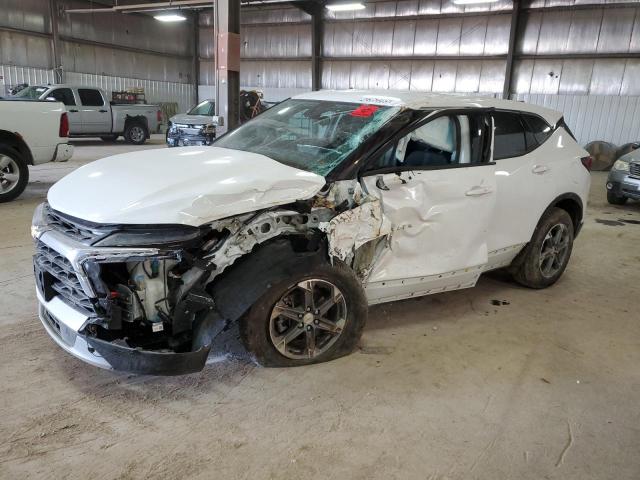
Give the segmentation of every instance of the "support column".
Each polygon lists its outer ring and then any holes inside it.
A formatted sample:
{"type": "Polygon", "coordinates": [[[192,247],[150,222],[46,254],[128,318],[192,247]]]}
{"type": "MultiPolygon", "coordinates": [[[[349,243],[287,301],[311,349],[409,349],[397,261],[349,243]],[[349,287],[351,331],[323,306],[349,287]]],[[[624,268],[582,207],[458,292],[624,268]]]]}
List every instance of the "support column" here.
{"type": "Polygon", "coordinates": [[[214,31],[216,46],[216,114],[223,117],[225,122],[224,130],[229,131],[239,126],[240,56],[240,0],[214,0],[214,18],[215,22],[214,31]]]}
{"type": "Polygon", "coordinates": [[[323,19],[324,9],[323,5],[312,1],[307,1],[303,2],[297,2],[293,4],[311,16],[311,50],[312,90],[316,91],[322,89],[322,69],[321,71],[323,33],[324,25],[323,19]]]}
{"type": "Polygon", "coordinates": [[[520,10],[520,0],[513,0],[513,8],[511,18],[510,32],[509,39],[504,82],[502,98],[505,99],[509,99],[511,92],[511,88],[513,72],[513,64],[515,52],[516,42],[518,34],[518,26],[520,10]]]}
{"type": "Polygon", "coordinates": [[[64,73],[61,60],[59,41],[58,16],[58,4],[57,0],[49,0],[50,27],[51,29],[51,41],[53,68],[56,83],[64,83],[64,73]]]}
{"type": "Polygon", "coordinates": [[[194,89],[193,100],[192,100],[194,105],[198,103],[198,92],[200,63],[199,56],[199,13],[195,10],[192,17],[193,21],[193,52],[192,75],[192,84],[194,89]]]}

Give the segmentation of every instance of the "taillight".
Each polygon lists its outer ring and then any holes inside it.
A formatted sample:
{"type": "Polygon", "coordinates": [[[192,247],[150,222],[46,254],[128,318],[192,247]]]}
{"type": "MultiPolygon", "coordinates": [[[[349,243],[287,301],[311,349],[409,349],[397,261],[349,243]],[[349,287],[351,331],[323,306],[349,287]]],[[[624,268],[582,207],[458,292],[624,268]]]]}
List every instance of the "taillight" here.
{"type": "Polygon", "coordinates": [[[581,161],[584,167],[589,171],[591,171],[593,160],[592,156],[581,157],[581,161]]]}
{"type": "Polygon", "coordinates": [[[69,124],[68,115],[65,111],[65,113],[62,113],[60,120],[59,131],[59,137],[69,137],[69,124]]]}
{"type": "Polygon", "coordinates": [[[157,110],[157,119],[158,123],[162,123],[162,114],[161,110],[157,110]]]}

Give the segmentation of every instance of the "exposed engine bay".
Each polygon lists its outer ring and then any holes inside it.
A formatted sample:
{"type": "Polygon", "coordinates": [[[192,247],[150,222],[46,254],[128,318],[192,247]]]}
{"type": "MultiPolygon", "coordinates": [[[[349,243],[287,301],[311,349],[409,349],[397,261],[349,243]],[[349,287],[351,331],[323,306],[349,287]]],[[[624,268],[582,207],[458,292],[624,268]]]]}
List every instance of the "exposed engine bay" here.
{"type": "Polygon", "coordinates": [[[46,262],[36,254],[36,266],[45,273],[40,290],[54,291],[77,307],[83,308],[90,318],[80,333],[86,336],[86,341],[115,368],[136,371],[136,366],[121,351],[111,352],[115,348],[129,349],[139,371],[149,372],[139,352],[159,354],[198,354],[191,370],[199,370],[206,359],[213,338],[227,326],[240,318],[273,282],[287,277],[286,268],[280,272],[278,267],[294,256],[314,262],[340,261],[350,266],[364,279],[377,251],[390,231],[382,216],[379,199],[364,194],[358,180],[334,182],[310,200],[215,221],[201,228],[150,231],[120,230],[116,227],[83,225],[47,208],[47,227],[85,236],[83,242],[96,246],[94,258],[85,260],[83,267],[95,296],[78,300],[83,294],[82,285],[67,291],[61,287],[60,273],[55,261],[46,262]],[[109,251],[130,244],[154,253],[109,256],[109,251]],[[251,252],[255,252],[238,268],[243,270],[240,274],[226,273],[232,265],[251,252]],[[261,256],[254,253],[261,248],[266,252],[261,256]]]}

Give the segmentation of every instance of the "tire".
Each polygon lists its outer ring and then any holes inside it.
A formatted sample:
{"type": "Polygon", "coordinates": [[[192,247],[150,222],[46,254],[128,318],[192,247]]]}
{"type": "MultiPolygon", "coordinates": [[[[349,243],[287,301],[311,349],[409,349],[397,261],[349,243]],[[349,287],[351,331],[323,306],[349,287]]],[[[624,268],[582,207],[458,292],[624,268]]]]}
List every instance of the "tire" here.
{"type": "Polygon", "coordinates": [[[607,200],[609,204],[616,205],[624,205],[627,201],[627,197],[618,195],[611,191],[607,191],[607,200]]]}
{"type": "Polygon", "coordinates": [[[29,171],[27,163],[21,154],[12,148],[5,145],[0,145],[0,203],[11,201],[18,197],[25,189],[27,185],[29,177],[29,171]]]}
{"type": "Polygon", "coordinates": [[[516,282],[526,287],[538,289],[545,288],[555,283],[563,273],[567,265],[571,255],[574,237],[574,227],[570,215],[564,210],[554,207],[545,213],[538,224],[530,242],[514,261],[510,269],[512,275],[516,282]]]}
{"type": "Polygon", "coordinates": [[[100,136],[101,140],[107,143],[112,143],[116,141],[119,136],[117,135],[112,135],[108,136],[100,136]]]}
{"type": "MultiPolygon", "coordinates": [[[[240,334],[245,347],[257,364],[267,367],[284,367],[308,365],[328,361],[351,353],[358,343],[367,319],[368,307],[364,291],[359,280],[349,268],[337,262],[334,266],[326,264],[320,265],[301,275],[272,286],[250,309],[240,321],[240,334]],[[313,315],[305,314],[303,319],[294,319],[300,315],[291,314],[291,309],[287,308],[287,317],[278,315],[279,312],[284,312],[282,298],[301,298],[307,290],[297,287],[301,283],[307,286],[312,285],[314,299],[323,306],[325,300],[329,297],[330,285],[336,287],[333,292],[342,292],[342,298],[336,294],[336,302],[323,317],[322,323],[313,315]],[[308,342],[312,332],[316,343],[314,355],[309,355],[308,342]],[[295,334],[288,343],[279,342],[281,351],[275,346],[279,339],[295,334]],[[325,329],[336,327],[342,329],[336,336],[325,329]],[[303,347],[296,353],[299,346],[303,347]]],[[[296,304],[291,306],[301,310],[302,304],[296,304]]]]}
{"type": "Polygon", "coordinates": [[[141,145],[145,143],[147,136],[147,132],[145,126],[138,122],[134,122],[127,125],[125,129],[124,136],[125,139],[128,143],[136,145],[141,145]]]}

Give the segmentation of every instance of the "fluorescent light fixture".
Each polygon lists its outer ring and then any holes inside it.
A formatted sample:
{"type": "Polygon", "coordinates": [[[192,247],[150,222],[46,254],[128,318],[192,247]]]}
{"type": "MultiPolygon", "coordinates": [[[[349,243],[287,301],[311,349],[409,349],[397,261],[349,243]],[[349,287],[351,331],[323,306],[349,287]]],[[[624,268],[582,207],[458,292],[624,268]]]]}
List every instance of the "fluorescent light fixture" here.
{"type": "Polygon", "coordinates": [[[185,16],[178,12],[168,12],[166,13],[161,13],[157,15],[154,16],[155,19],[159,21],[166,22],[178,22],[187,20],[186,16],[185,16]]]}
{"type": "Polygon", "coordinates": [[[453,3],[459,5],[465,5],[480,4],[491,3],[495,3],[499,0],[453,0],[453,3]]]}
{"type": "Polygon", "coordinates": [[[359,2],[355,2],[351,3],[338,3],[326,5],[326,8],[330,11],[336,12],[337,11],[350,11],[361,10],[366,8],[364,4],[359,2]]]}

